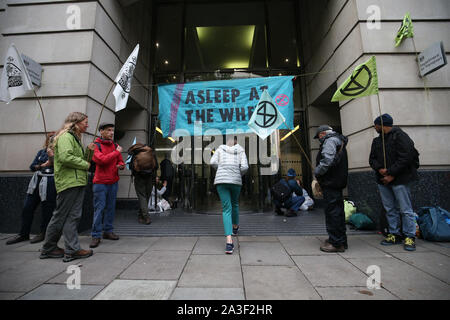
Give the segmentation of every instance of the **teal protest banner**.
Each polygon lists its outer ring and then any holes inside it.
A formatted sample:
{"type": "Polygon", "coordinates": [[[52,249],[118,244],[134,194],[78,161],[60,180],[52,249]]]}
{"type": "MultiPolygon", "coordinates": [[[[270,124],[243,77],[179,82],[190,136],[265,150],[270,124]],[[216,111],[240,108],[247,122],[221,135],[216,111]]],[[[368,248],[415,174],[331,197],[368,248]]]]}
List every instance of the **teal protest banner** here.
{"type": "MultiPolygon", "coordinates": [[[[186,83],[182,84],[162,85],[158,86],[159,104],[159,117],[164,137],[190,135],[207,135],[208,130],[215,129],[225,135],[229,129],[244,133],[252,133],[253,131],[248,125],[250,119],[254,113],[264,91],[267,90],[275,103],[279,111],[284,117],[289,128],[284,124],[278,129],[293,129],[294,106],[293,95],[293,76],[288,76],[257,78],[186,83]],[[194,128],[196,122],[202,122],[201,130],[194,128]],[[183,129],[184,133],[177,130],[183,129]]],[[[267,117],[274,117],[268,113],[267,117]]]]}

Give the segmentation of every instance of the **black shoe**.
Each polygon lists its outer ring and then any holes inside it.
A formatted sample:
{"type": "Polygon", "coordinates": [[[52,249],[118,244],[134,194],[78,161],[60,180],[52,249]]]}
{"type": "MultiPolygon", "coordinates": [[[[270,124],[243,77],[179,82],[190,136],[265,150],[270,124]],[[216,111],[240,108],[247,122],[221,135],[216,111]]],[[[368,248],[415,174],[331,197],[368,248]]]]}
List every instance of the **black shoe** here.
{"type": "Polygon", "coordinates": [[[32,239],[31,239],[30,243],[32,244],[39,243],[45,240],[45,233],[41,233],[37,235],[32,239]]]}
{"type": "Polygon", "coordinates": [[[16,236],[12,239],[6,242],[6,245],[11,245],[26,241],[30,240],[29,239],[29,236],[26,236],[18,235],[16,236]]]}
{"type": "Polygon", "coordinates": [[[63,258],[64,256],[64,250],[60,248],[58,248],[50,252],[46,253],[42,252],[40,256],[40,259],[56,259],[63,258]]]}
{"type": "Polygon", "coordinates": [[[276,208],[275,211],[277,215],[282,216],[284,215],[283,211],[279,208],[276,208]]]}
{"type": "Polygon", "coordinates": [[[415,239],[407,237],[405,240],[404,245],[404,249],[407,251],[416,251],[415,239]]]}
{"type": "Polygon", "coordinates": [[[389,234],[380,244],[385,246],[389,246],[393,245],[400,244],[402,243],[402,239],[398,236],[397,235],[389,234]]]}
{"type": "Polygon", "coordinates": [[[297,213],[293,210],[290,209],[285,215],[287,217],[297,217],[297,213]]]}
{"type": "Polygon", "coordinates": [[[234,250],[234,245],[232,242],[231,244],[227,243],[226,246],[226,254],[232,254],[234,250]]]}
{"type": "Polygon", "coordinates": [[[232,231],[233,235],[233,236],[237,236],[239,231],[239,226],[236,228],[233,227],[233,233],[232,231]]]}

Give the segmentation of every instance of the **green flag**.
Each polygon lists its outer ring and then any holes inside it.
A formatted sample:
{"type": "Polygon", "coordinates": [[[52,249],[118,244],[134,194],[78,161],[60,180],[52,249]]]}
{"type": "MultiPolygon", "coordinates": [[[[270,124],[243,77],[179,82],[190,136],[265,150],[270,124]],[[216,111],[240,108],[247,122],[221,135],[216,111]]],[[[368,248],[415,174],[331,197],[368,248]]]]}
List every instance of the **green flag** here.
{"type": "Polygon", "coordinates": [[[360,65],[355,69],[350,77],[341,85],[332,98],[332,102],[347,100],[377,94],[378,92],[378,78],[377,74],[376,59],[374,55],[372,58],[365,63],[360,65]]]}
{"type": "Polygon", "coordinates": [[[409,13],[408,12],[405,16],[400,28],[395,39],[396,44],[395,47],[398,47],[402,42],[404,38],[410,38],[414,37],[414,32],[413,27],[412,20],[409,13]]]}

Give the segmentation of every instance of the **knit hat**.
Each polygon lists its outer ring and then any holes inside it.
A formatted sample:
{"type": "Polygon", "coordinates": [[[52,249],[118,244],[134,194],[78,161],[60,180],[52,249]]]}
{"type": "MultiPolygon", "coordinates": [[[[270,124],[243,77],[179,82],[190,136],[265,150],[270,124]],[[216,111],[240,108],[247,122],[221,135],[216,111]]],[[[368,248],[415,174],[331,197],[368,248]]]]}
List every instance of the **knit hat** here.
{"type": "Polygon", "coordinates": [[[374,124],[376,125],[380,125],[380,127],[383,123],[383,126],[390,127],[394,126],[393,125],[393,118],[388,114],[383,114],[382,116],[375,119],[374,124]],[[382,120],[384,121],[381,121],[382,120]]]}
{"type": "Polygon", "coordinates": [[[288,170],[287,176],[290,177],[296,177],[297,175],[296,171],[295,170],[291,168],[291,169],[288,170]]]}

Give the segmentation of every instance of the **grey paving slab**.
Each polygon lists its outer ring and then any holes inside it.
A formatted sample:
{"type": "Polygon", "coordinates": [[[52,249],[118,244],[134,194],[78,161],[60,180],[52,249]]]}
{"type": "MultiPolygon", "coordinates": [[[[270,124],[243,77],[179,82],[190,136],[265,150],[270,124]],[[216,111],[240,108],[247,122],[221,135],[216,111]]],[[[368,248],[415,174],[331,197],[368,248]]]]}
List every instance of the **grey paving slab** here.
{"type": "Polygon", "coordinates": [[[173,251],[171,250],[180,251],[191,251],[196,243],[199,237],[162,237],[155,242],[150,248],[152,250],[160,250],[160,251],[164,250],[173,251]]]}
{"type": "Polygon", "coordinates": [[[283,265],[290,266],[294,265],[293,261],[286,252],[283,246],[278,242],[240,242],[240,253],[242,261],[242,265],[271,265],[276,266],[283,265]]]}
{"type": "Polygon", "coordinates": [[[8,269],[28,263],[29,261],[39,257],[39,253],[22,252],[12,251],[0,251],[0,273],[3,272],[8,269]]]}
{"type": "Polygon", "coordinates": [[[248,300],[319,300],[320,296],[298,268],[294,266],[243,266],[243,273],[246,296],[248,300]]]}
{"type": "Polygon", "coordinates": [[[19,258],[24,262],[16,265],[12,268],[8,268],[0,273],[0,292],[28,292],[49,280],[59,274],[67,270],[67,265],[62,262],[62,259],[52,259],[40,260],[38,255],[36,253],[26,252],[21,253],[17,253],[17,255],[23,255],[19,258]]]}
{"type": "Polygon", "coordinates": [[[417,239],[416,241],[416,245],[420,247],[425,247],[433,251],[438,252],[445,255],[450,256],[450,242],[434,242],[426,241],[421,239],[417,239]]]}
{"type": "Polygon", "coordinates": [[[223,255],[191,255],[178,283],[178,287],[207,288],[243,288],[242,274],[241,271],[240,259],[238,255],[223,255]]]}
{"type": "Polygon", "coordinates": [[[18,300],[91,300],[105,287],[103,286],[82,285],[80,289],[69,290],[66,285],[59,285],[45,284],[26,294],[18,300]]]}
{"type": "Polygon", "coordinates": [[[16,235],[10,235],[12,236],[8,237],[7,238],[0,241],[0,250],[1,252],[8,251],[12,251],[25,245],[30,244],[29,241],[26,241],[18,243],[11,245],[7,245],[6,242],[16,235]]]}
{"type": "MultiPolygon", "coordinates": [[[[72,263],[68,263],[67,266],[72,265],[80,266],[81,274],[81,285],[106,285],[115,279],[133,262],[140,256],[137,254],[125,254],[103,253],[93,253],[95,254],[87,259],[73,261],[72,263]]],[[[70,274],[64,273],[46,282],[48,283],[55,284],[65,284],[70,274]]]]}
{"type": "Polygon", "coordinates": [[[94,298],[94,300],[168,300],[170,297],[176,285],[176,281],[167,281],[145,280],[115,280],[109,285],[94,298]]]}
{"type": "Polygon", "coordinates": [[[365,287],[328,287],[324,288],[322,287],[318,287],[317,290],[324,300],[398,300],[398,298],[390,293],[386,290],[382,288],[378,290],[370,290],[365,287]]]}
{"type": "Polygon", "coordinates": [[[244,291],[242,288],[176,288],[171,296],[170,300],[245,300],[244,291]]]}
{"type": "MultiPolygon", "coordinates": [[[[143,253],[156,243],[160,238],[156,237],[128,237],[115,241],[102,239],[100,244],[97,248],[93,249],[96,253],[123,253],[127,254],[134,253],[143,253]]],[[[84,237],[80,241],[82,247],[88,249],[90,243],[92,239],[91,237],[84,237]]]]}
{"type": "Polygon", "coordinates": [[[15,300],[24,295],[26,293],[24,292],[0,292],[0,301],[8,301],[15,300]]]}
{"type": "MultiPolygon", "coordinates": [[[[226,246],[226,237],[200,237],[197,242],[193,250],[193,254],[224,254],[226,246]]],[[[239,254],[239,241],[237,238],[233,238],[233,242],[235,246],[234,254],[239,254]]]]}
{"type": "Polygon", "coordinates": [[[413,266],[449,284],[450,284],[450,257],[436,252],[420,252],[408,253],[392,253],[392,255],[413,266]]]}
{"type": "Polygon", "coordinates": [[[320,247],[321,243],[317,237],[307,237],[294,236],[290,237],[278,237],[280,242],[284,247],[288,253],[288,254],[293,255],[319,255],[326,254],[320,251],[320,247]]]}
{"type": "Polygon", "coordinates": [[[370,244],[360,237],[349,237],[348,242],[349,248],[343,253],[338,254],[345,258],[356,257],[362,258],[365,257],[385,257],[387,253],[370,244]]]}
{"type": "Polygon", "coordinates": [[[120,276],[121,279],[135,279],[158,280],[178,280],[183,270],[190,255],[190,251],[148,251],[125,270],[120,276]]]}
{"type": "Polygon", "coordinates": [[[5,240],[10,238],[14,236],[13,234],[4,234],[0,233],[0,240],[5,240]]]}
{"type": "Polygon", "coordinates": [[[240,236],[238,237],[240,242],[279,242],[278,237],[274,236],[240,236]]]}
{"type": "Polygon", "coordinates": [[[348,260],[360,269],[366,271],[368,266],[374,265],[379,267],[381,272],[381,279],[382,287],[401,299],[408,300],[427,300],[431,299],[442,300],[446,300],[450,299],[450,286],[418,269],[406,263],[395,258],[357,258],[348,260]]]}
{"type": "Polygon", "coordinates": [[[316,287],[352,286],[366,286],[367,276],[357,268],[340,256],[336,255],[332,255],[328,256],[291,256],[299,268],[312,284],[316,287]]]}

